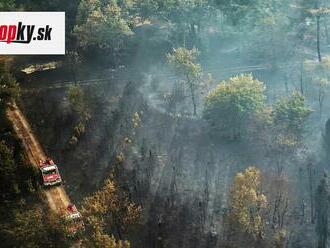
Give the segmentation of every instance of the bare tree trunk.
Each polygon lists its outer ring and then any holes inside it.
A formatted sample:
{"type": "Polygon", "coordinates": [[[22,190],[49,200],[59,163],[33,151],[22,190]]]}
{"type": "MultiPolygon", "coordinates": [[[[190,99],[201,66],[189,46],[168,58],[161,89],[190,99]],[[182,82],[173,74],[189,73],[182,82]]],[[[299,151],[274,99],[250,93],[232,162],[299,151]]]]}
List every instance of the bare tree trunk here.
{"type": "Polygon", "coordinates": [[[75,67],[77,65],[73,65],[72,63],[71,67],[71,71],[73,78],[75,87],[76,85],[77,87],[77,79],[75,67]]]}
{"type": "Polygon", "coordinates": [[[330,43],[330,39],[329,32],[327,24],[327,20],[328,19],[324,18],[324,22],[325,32],[327,45],[329,45],[330,43]]]}
{"type": "Polygon", "coordinates": [[[322,60],[320,48],[320,15],[318,15],[316,16],[317,30],[317,47],[318,61],[321,62],[322,62],[322,60]]]}
{"type": "Polygon", "coordinates": [[[311,214],[311,223],[313,224],[315,223],[314,212],[315,212],[314,205],[314,196],[313,179],[313,171],[312,164],[310,163],[307,165],[308,169],[308,174],[310,197],[311,214]]]}
{"type": "Polygon", "coordinates": [[[281,217],[280,227],[283,228],[286,215],[288,211],[289,203],[288,197],[287,199],[286,197],[285,202],[284,209],[282,210],[281,217]]]}
{"type": "Polygon", "coordinates": [[[303,73],[304,69],[303,64],[303,60],[301,63],[301,67],[300,82],[300,87],[301,95],[304,95],[303,80],[303,73]]]}
{"type": "Polygon", "coordinates": [[[303,176],[303,170],[300,166],[299,171],[299,183],[300,187],[298,187],[302,190],[300,190],[300,194],[299,198],[301,199],[300,202],[301,218],[301,224],[304,224],[305,220],[305,205],[306,207],[304,196],[305,196],[303,186],[305,183],[303,176]]]}
{"type": "Polygon", "coordinates": [[[288,76],[289,75],[285,74],[284,81],[285,91],[287,95],[289,91],[288,86],[288,76]]]}
{"type": "Polygon", "coordinates": [[[323,103],[324,101],[324,93],[321,87],[323,86],[320,86],[319,90],[319,94],[318,98],[320,111],[320,120],[322,120],[323,103]]]}
{"type": "Polygon", "coordinates": [[[195,93],[194,89],[193,84],[192,82],[189,83],[190,87],[191,94],[193,106],[193,115],[196,116],[197,114],[197,108],[196,104],[195,93]]]}

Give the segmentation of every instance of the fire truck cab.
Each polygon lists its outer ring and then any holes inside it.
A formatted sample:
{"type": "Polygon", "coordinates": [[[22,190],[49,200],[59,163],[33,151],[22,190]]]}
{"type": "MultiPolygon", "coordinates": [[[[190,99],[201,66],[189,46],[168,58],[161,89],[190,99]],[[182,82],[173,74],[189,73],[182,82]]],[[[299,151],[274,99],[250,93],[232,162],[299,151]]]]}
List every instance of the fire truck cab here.
{"type": "Polygon", "coordinates": [[[43,184],[45,186],[50,186],[57,185],[61,184],[62,180],[57,166],[53,161],[52,159],[48,159],[48,158],[45,160],[41,160],[39,163],[39,168],[41,172],[43,184]]]}
{"type": "Polygon", "coordinates": [[[66,218],[69,224],[68,227],[68,233],[71,235],[69,236],[74,236],[79,233],[85,230],[84,222],[83,222],[81,213],[78,210],[74,204],[69,204],[67,207],[67,211],[66,218]]]}

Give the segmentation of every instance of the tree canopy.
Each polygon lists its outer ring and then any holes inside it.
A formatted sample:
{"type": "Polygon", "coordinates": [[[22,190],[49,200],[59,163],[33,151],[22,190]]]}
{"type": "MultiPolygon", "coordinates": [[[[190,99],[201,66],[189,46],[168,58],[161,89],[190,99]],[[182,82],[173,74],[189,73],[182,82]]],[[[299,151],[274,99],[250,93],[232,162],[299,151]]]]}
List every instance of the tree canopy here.
{"type": "MultiPolygon", "coordinates": [[[[112,227],[116,232],[118,239],[122,238],[123,233],[129,226],[138,222],[140,214],[140,207],[137,205],[129,201],[126,197],[122,195],[113,181],[107,180],[101,190],[97,191],[91,196],[84,199],[82,213],[86,221],[87,229],[91,236],[95,244],[100,244],[100,248],[104,242],[114,243],[119,245],[125,243],[125,241],[116,241],[112,233],[110,231],[112,227]]],[[[109,248],[116,247],[110,245],[109,248]]],[[[90,241],[86,240],[87,244],[90,241]]]]}
{"type": "Polygon", "coordinates": [[[311,109],[306,105],[305,98],[298,92],[294,92],[290,97],[285,97],[281,99],[275,104],[273,112],[274,120],[275,124],[279,125],[289,132],[296,136],[297,138],[301,136],[304,127],[304,123],[311,112],[311,109]]]}
{"type": "Polygon", "coordinates": [[[211,128],[215,131],[222,133],[223,135],[228,134],[232,137],[237,137],[241,135],[241,132],[246,119],[250,117],[257,111],[261,109],[264,105],[266,97],[264,93],[265,87],[263,83],[256,79],[250,74],[242,74],[223,81],[212,90],[207,96],[205,100],[204,113],[204,117],[209,123],[211,128]]]}
{"type": "Polygon", "coordinates": [[[197,60],[198,50],[196,49],[177,48],[178,49],[173,49],[173,54],[167,54],[168,63],[173,66],[178,76],[183,79],[184,83],[189,89],[193,105],[193,112],[195,116],[197,113],[197,91],[202,81],[202,70],[200,64],[198,64],[196,60],[197,60]]]}
{"type": "Polygon", "coordinates": [[[118,51],[121,47],[125,38],[133,34],[130,28],[129,21],[125,16],[125,11],[121,8],[116,0],[108,0],[104,1],[98,0],[84,0],[79,3],[76,24],[74,28],[74,33],[78,41],[78,45],[84,49],[90,48],[109,49],[114,53],[118,51]]]}
{"type": "Polygon", "coordinates": [[[265,195],[261,192],[261,172],[257,168],[253,167],[249,167],[243,172],[237,173],[234,179],[231,190],[230,197],[230,220],[233,225],[239,225],[239,230],[244,231],[250,234],[257,239],[262,237],[263,233],[264,224],[263,222],[262,211],[267,205],[267,199],[265,195]]]}

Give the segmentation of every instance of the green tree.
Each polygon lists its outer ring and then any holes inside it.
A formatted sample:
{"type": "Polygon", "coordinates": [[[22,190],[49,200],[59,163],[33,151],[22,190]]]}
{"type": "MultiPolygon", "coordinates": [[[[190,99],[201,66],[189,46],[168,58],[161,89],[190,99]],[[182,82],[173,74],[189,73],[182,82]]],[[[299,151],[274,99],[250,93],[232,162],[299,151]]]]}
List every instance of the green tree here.
{"type": "Polygon", "coordinates": [[[216,5],[216,6],[220,8],[228,17],[234,25],[236,25],[240,23],[245,18],[248,13],[248,11],[252,9],[256,5],[256,1],[246,0],[232,0],[230,4],[225,0],[216,0],[214,1],[216,5]]]}
{"type": "Polygon", "coordinates": [[[4,109],[7,103],[11,101],[15,100],[19,97],[21,92],[20,89],[19,85],[13,77],[9,73],[5,73],[0,76],[0,108],[4,109]]]}
{"type": "Polygon", "coordinates": [[[330,8],[322,7],[320,5],[319,0],[317,0],[315,6],[315,8],[307,10],[314,16],[315,16],[316,22],[316,37],[317,49],[318,61],[321,62],[322,62],[321,45],[321,29],[320,25],[321,17],[322,17],[329,14],[330,12],[330,8]]]}
{"type": "Polygon", "coordinates": [[[6,141],[0,140],[0,199],[14,199],[19,196],[23,196],[25,194],[30,193],[36,190],[37,186],[37,177],[38,173],[33,167],[28,165],[24,163],[22,157],[19,155],[21,151],[21,147],[19,146],[13,148],[7,145],[6,141]]]}
{"type": "MultiPolygon", "coordinates": [[[[20,11],[24,10],[25,11],[65,11],[66,20],[66,35],[70,37],[70,33],[72,30],[75,20],[76,13],[80,0],[70,0],[72,1],[62,0],[45,1],[43,0],[14,0],[12,1],[16,3],[17,7],[20,11]]],[[[70,40],[67,40],[67,45],[70,45],[70,40]]],[[[13,8],[11,8],[10,11],[13,11],[13,8]]]]}
{"type": "Polygon", "coordinates": [[[7,146],[4,142],[5,141],[1,141],[0,144],[0,186],[2,197],[3,197],[8,194],[13,193],[17,187],[16,183],[14,179],[16,178],[15,173],[16,173],[15,162],[13,159],[13,153],[7,146]],[[5,189],[7,190],[2,190],[5,189]]]}
{"type": "Polygon", "coordinates": [[[25,246],[26,247],[36,247],[34,246],[40,247],[40,244],[45,245],[48,243],[45,238],[47,235],[47,231],[44,227],[43,222],[43,214],[40,208],[29,210],[15,213],[15,225],[12,231],[16,239],[17,243],[25,246]]]}
{"type": "Polygon", "coordinates": [[[4,0],[0,2],[0,10],[3,11],[13,11],[15,7],[15,0],[4,0]]]}
{"type": "Polygon", "coordinates": [[[320,120],[322,120],[323,106],[326,94],[329,89],[329,79],[330,73],[329,75],[330,63],[330,56],[329,58],[328,56],[323,58],[321,62],[316,62],[312,60],[308,60],[304,61],[304,69],[308,72],[308,76],[307,76],[310,80],[313,86],[317,88],[317,97],[319,105],[320,116],[320,120]]]}
{"type": "Polygon", "coordinates": [[[194,49],[178,48],[173,50],[173,53],[167,54],[167,58],[170,65],[172,65],[176,72],[179,77],[183,79],[184,83],[189,89],[192,102],[193,106],[193,114],[197,116],[197,91],[202,81],[202,70],[200,64],[196,63],[198,53],[198,49],[194,49]]]}
{"type": "Polygon", "coordinates": [[[72,86],[68,89],[67,93],[67,97],[70,105],[72,109],[77,116],[77,121],[74,127],[74,133],[70,140],[70,144],[73,144],[77,142],[79,137],[84,133],[85,133],[87,123],[91,118],[91,113],[86,96],[83,90],[80,86],[72,86]]]}
{"type": "Polygon", "coordinates": [[[315,196],[316,209],[316,232],[318,236],[318,248],[326,248],[327,246],[328,234],[328,222],[329,200],[329,192],[328,179],[326,174],[323,175],[325,176],[321,179],[320,183],[317,188],[315,196]]]}
{"type": "Polygon", "coordinates": [[[261,0],[252,3],[257,6],[250,9],[246,19],[248,27],[242,27],[252,31],[248,32],[251,39],[248,41],[253,48],[253,52],[250,56],[260,57],[272,65],[276,67],[277,61],[281,62],[292,55],[296,50],[291,47],[294,47],[297,41],[290,36],[284,34],[291,33],[293,28],[290,24],[290,18],[286,8],[287,4],[280,0],[265,1],[261,0]],[[256,39],[253,37],[259,37],[256,39]]]}
{"type": "Polygon", "coordinates": [[[61,221],[61,218],[52,212],[43,210],[41,207],[35,206],[29,206],[29,210],[26,205],[26,208],[22,207],[14,210],[13,213],[13,221],[5,224],[2,228],[2,233],[9,242],[12,242],[12,244],[7,244],[11,247],[29,247],[33,248],[44,247],[70,247],[68,241],[66,237],[64,222],[61,221]]]}
{"type": "Polygon", "coordinates": [[[189,48],[200,47],[200,42],[202,31],[204,27],[209,27],[210,18],[215,15],[215,9],[212,1],[206,0],[175,0],[177,1],[169,0],[142,0],[136,2],[135,6],[138,8],[138,15],[144,18],[155,19],[163,23],[165,27],[169,30],[171,43],[175,46],[180,46],[189,48]]]}
{"type": "Polygon", "coordinates": [[[218,132],[223,136],[228,136],[231,138],[239,138],[241,135],[243,125],[247,119],[253,116],[253,114],[264,107],[265,96],[264,94],[265,88],[264,84],[256,79],[255,80],[251,74],[242,74],[221,82],[219,85],[208,94],[205,100],[204,117],[209,123],[211,127],[214,131],[218,132]]]}
{"type": "Polygon", "coordinates": [[[274,123],[289,133],[293,135],[297,140],[301,137],[303,130],[305,121],[310,114],[312,110],[306,105],[304,97],[298,92],[294,92],[290,97],[285,97],[281,99],[275,104],[273,112],[274,119],[274,123]]]}
{"type": "Polygon", "coordinates": [[[67,97],[72,108],[77,114],[81,115],[86,111],[87,105],[86,107],[85,95],[83,89],[79,86],[71,86],[67,91],[67,97]]]}
{"type": "Polygon", "coordinates": [[[76,25],[74,28],[74,34],[76,37],[78,42],[78,46],[86,50],[100,49],[103,50],[110,50],[114,59],[118,56],[125,40],[134,33],[130,30],[130,23],[129,16],[126,15],[126,11],[120,7],[117,0],[107,0],[103,1],[99,0],[82,0],[79,5],[77,13],[76,25]]]}
{"type": "Polygon", "coordinates": [[[99,229],[96,229],[92,237],[92,240],[89,240],[92,242],[86,242],[86,244],[89,244],[89,247],[102,248],[129,248],[131,247],[129,242],[127,241],[116,240],[113,235],[109,235],[104,233],[104,232],[99,229]]]}

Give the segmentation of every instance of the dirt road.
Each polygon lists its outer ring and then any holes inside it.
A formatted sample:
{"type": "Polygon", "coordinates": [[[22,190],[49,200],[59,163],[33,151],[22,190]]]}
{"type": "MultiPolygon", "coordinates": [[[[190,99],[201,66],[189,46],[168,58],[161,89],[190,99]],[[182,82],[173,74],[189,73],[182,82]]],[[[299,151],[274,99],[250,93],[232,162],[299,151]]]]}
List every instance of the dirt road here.
{"type": "MultiPolygon", "coordinates": [[[[12,122],[14,129],[19,137],[22,141],[25,151],[30,163],[38,167],[39,161],[47,158],[40,144],[34,135],[25,117],[18,107],[14,104],[8,108],[7,113],[8,118],[12,122]]],[[[51,209],[58,213],[64,213],[70,201],[67,195],[63,186],[55,186],[48,189],[45,189],[44,192],[47,198],[48,203],[51,209]]]]}

